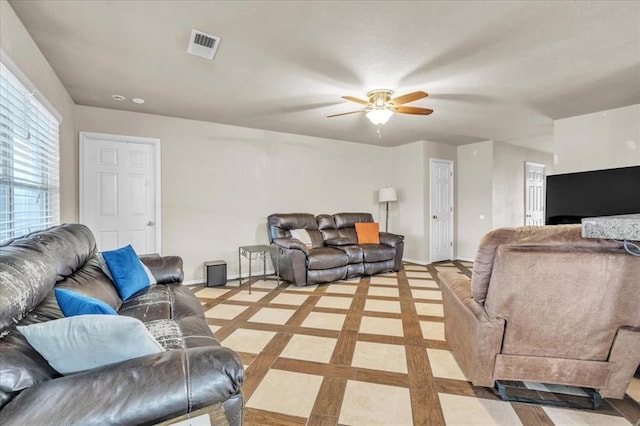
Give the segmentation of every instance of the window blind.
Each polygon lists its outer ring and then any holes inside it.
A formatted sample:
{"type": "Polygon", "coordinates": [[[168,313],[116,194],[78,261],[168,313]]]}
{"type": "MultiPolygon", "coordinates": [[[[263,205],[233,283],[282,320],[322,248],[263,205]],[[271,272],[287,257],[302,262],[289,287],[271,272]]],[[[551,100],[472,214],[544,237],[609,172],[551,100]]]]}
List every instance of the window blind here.
{"type": "Polygon", "coordinates": [[[55,225],[59,223],[59,122],[5,66],[0,63],[0,242],[55,225]]]}

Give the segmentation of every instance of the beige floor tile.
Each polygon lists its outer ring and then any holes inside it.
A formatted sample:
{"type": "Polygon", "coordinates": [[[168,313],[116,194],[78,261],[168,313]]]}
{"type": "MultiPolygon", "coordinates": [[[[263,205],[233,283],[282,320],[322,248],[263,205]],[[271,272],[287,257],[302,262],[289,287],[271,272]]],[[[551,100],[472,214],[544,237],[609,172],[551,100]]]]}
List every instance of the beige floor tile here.
{"type": "Polygon", "coordinates": [[[397,273],[395,272],[390,272],[388,273],[379,274],[376,276],[383,277],[397,277],[397,273]]]}
{"type": "Polygon", "coordinates": [[[401,313],[400,303],[396,301],[374,300],[369,299],[365,301],[365,306],[364,310],[367,311],[383,312],[392,313],[401,313]]]}
{"type": "Polygon", "coordinates": [[[425,321],[420,321],[420,326],[422,330],[423,338],[431,340],[438,340],[445,341],[444,330],[444,323],[431,322],[425,321]]]}
{"type": "Polygon", "coordinates": [[[298,306],[302,305],[306,300],[308,296],[304,294],[299,294],[281,293],[268,303],[275,304],[282,304],[298,306]]]}
{"type": "Polygon", "coordinates": [[[574,410],[551,407],[542,407],[546,413],[556,425],[605,426],[628,426],[632,424],[623,417],[619,417],[590,412],[583,410],[574,410]]]}
{"type": "Polygon", "coordinates": [[[404,265],[405,272],[406,271],[426,271],[426,266],[422,265],[404,265]]]}
{"type": "Polygon", "coordinates": [[[346,315],[344,314],[328,313],[314,312],[310,312],[302,324],[302,327],[316,328],[321,329],[338,330],[342,330],[343,325],[346,315]]]}
{"type": "Polygon", "coordinates": [[[352,302],[352,298],[348,297],[342,297],[322,296],[316,304],[316,307],[332,308],[339,309],[349,309],[352,302]]]}
{"type": "Polygon", "coordinates": [[[506,425],[513,426],[522,424],[514,410],[508,402],[476,398],[449,394],[440,393],[438,394],[445,420],[447,425],[492,426],[502,426],[506,425]]]}
{"type": "Polygon", "coordinates": [[[329,363],[337,341],[337,339],[324,337],[301,335],[294,335],[291,339],[280,355],[282,357],[325,363],[329,363]]]}
{"type": "Polygon", "coordinates": [[[464,261],[462,262],[461,263],[461,264],[469,268],[469,267],[473,267],[473,263],[472,262],[468,262],[464,261]]]}
{"type": "Polygon", "coordinates": [[[291,309],[269,308],[263,308],[252,316],[248,321],[254,322],[283,325],[288,321],[295,311],[291,309]]]}
{"type": "Polygon", "coordinates": [[[364,316],[361,318],[360,333],[394,336],[404,337],[402,321],[401,319],[384,318],[364,316]]]}
{"type": "Polygon", "coordinates": [[[209,325],[209,327],[214,335],[221,327],[222,326],[210,325],[209,325]]]}
{"type": "Polygon", "coordinates": [[[276,334],[275,332],[247,329],[237,329],[221,342],[225,346],[230,348],[236,351],[256,354],[260,353],[269,342],[276,334]]]}
{"type": "Polygon", "coordinates": [[[401,373],[407,373],[407,367],[404,346],[387,344],[357,341],[351,366],[384,371],[391,371],[401,373]]]}
{"type": "Polygon", "coordinates": [[[270,369],[255,391],[247,402],[247,407],[307,418],[310,414],[317,394],[320,388],[323,378],[321,376],[270,369]]]}
{"type": "Polygon", "coordinates": [[[460,368],[451,351],[436,349],[426,349],[432,371],[434,377],[438,377],[450,379],[467,381],[467,379],[460,368]]]}
{"type": "Polygon", "coordinates": [[[443,305],[441,304],[425,303],[415,302],[416,312],[417,310],[418,315],[433,316],[437,316],[442,317],[444,316],[443,309],[443,305]]]}
{"type": "Polygon", "coordinates": [[[355,294],[359,286],[355,285],[341,284],[330,284],[326,290],[326,294],[332,293],[343,294],[355,294]]]}
{"type": "Polygon", "coordinates": [[[236,294],[228,299],[229,300],[237,301],[254,302],[258,301],[270,293],[263,291],[253,291],[250,295],[248,291],[241,291],[236,294]]]}
{"type": "Polygon", "coordinates": [[[413,288],[430,288],[439,289],[439,287],[437,283],[433,280],[410,279],[409,279],[408,281],[410,286],[413,288]]]}
{"type": "Polygon", "coordinates": [[[371,296],[376,296],[395,297],[399,297],[399,292],[397,288],[382,287],[378,287],[370,286],[368,291],[368,295],[371,296]]]}
{"type": "Polygon", "coordinates": [[[410,396],[409,390],[405,388],[348,380],[339,418],[339,424],[358,425],[388,425],[401,426],[413,424],[410,396]]]}
{"type": "Polygon", "coordinates": [[[406,272],[407,278],[433,278],[431,274],[432,273],[426,272],[408,271],[406,272]]]}
{"type": "Polygon", "coordinates": [[[426,290],[412,289],[411,291],[414,298],[418,299],[441,300],[442,300],[442,295],[441,291],[437,290],[426,290]]]}
{"type": "Polygon", "coordinates": [[[370,284],[375,284],[392,285],[396,285],[399,283],[398,282],[397,278],[389,277],[384,277],[376,276],[370,278],[370,284]]]}
{"type": "MultiPolygon", "coordinates": [[[[267,289],[273,289],[277,288],[278,285],[276,280],[272,280],[263,281],[265,280],[259,280],[253,283],[252,285],[252,289],[254,288],[267,289]]],[[[243,283],[245,283],[245,286],[247,281],[243,279],[243,283]]],[[[247,290],[248,292],[248,287],[247,290]]]]}
{"type": "Polygon", "coordinates": [[[636,401],[640,403],[640,378],[635,378],[635,377],[631,379],[631,380],[626,392],[628,395],[636,401]]]}
{"type": "Polygon", "coordinates": [[[287,291],[306,292],[312,292],[319,286],[317,285],[301,286],[299,287],[295,285],[292,284],[286,288],[287,291]]]}
{"type": "Polygon", "coordinates": [[[229,319],[233,319],[249,307],[245,306],[223,304],[219,304],[205,312],[205,316],[208,318],[229,319]]]}
{"type": "Polygon", "coordinates": [[[219,297],[229,292],[231,290],[224,288],[207,287],[200,290],[196,293],[195,293],[197,297],[204,298],[214,299],[219,297]]]}

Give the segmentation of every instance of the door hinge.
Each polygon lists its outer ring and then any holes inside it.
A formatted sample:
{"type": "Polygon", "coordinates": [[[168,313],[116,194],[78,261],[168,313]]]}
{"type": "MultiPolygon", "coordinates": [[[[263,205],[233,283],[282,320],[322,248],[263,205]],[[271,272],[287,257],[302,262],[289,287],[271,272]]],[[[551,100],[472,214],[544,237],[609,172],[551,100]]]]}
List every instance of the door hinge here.
{"type": "Polygon", "coordinates": [[[453,242],[451,240],[450,245],[451,248],[453,246],[453,242]]]}
{"type": "Polygon", "coordinates": [[[453,211],[453,207],[450,207],[450,211],[452,212],[453,211]]]}

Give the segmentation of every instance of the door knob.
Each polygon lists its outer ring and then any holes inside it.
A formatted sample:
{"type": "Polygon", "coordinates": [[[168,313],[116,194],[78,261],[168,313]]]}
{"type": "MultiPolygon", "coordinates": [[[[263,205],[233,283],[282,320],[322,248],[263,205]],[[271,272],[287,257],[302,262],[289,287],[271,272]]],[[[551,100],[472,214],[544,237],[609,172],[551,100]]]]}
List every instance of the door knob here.
{"type": "Polygon", "coordinates": [[[437,219],[438,218],[437,215],[433,215],[433,217],[432,215],[433,219],[437,219]]]}
{"type": "Polygon", "coordinates": [[[151,221],[149,221],[145,224],[150,227],[156,224],[154,223],[156,222],[151,221]]]}

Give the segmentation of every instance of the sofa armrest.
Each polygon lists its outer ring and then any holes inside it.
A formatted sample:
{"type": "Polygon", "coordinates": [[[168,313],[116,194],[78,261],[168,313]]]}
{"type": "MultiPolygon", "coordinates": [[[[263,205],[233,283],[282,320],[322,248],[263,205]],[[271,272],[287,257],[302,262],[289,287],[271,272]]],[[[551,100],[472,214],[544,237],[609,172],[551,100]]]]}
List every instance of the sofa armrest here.
{"type": "Polygon", "coordinates": [[[308,250],[304,243],[297,239],[293,238],[278,238],[273,240],[273,243],[280,247],[287,249],[291,249],[300,250],[304,252],[305,256],[309,254],[308,250]]]}
{"type": "Polygon", "coordinates": [[[154,276],[159,284],[174,283],[180,283],[184,280],[183,261],[181,257],[177,256],[167,256],[145,255],[139,256],[142,263],[146,265],[154,276]]]}
{"type": "Polygon", "coordinates": [[[445,338],[450,345],[458,362],[466,376],[474,385],[492,387],[496,356],[500,352],[504,333],[505,321],[500,318],[490,318],[484,307],[474,299],[471,293],[470,281],[456,272],[440,272],[438,276],[442,292],[445,322],[445,338]]]}
{"type": "Polygon", "coordinates": [[[381,232],[379,233],[380,243],[382,244],[390,246],[395,248],[398,244],[402,243],[404,239],[404,236],[385,232],[381,232]]]}
{"type": "Polygon", "coordinates": [[[104,425],[126,425],[155,423],[187,413],[205,406],[225,401],[240,392],[244,376],[242,364],[237,354],[228,348],[217,346],[211,346],[177,350],[172,350],[42,382],[23,391],[2,410],[2,424],[7,425],[62,424],[85,425],[99,424],[104,425]]]}

